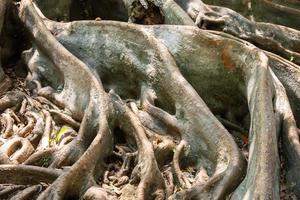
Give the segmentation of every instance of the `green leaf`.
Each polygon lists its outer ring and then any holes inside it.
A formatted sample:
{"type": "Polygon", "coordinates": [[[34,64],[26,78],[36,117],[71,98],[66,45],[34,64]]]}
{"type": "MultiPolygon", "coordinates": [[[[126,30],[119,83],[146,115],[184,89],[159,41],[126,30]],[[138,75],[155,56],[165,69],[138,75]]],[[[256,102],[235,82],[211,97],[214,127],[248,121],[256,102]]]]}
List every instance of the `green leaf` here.
{"type": "Polygon", "coordinates": [[[56,136],[55,139],[56,143],[58,143],[63,135],[72,131],[74,130],[70,127],[65,125],[63,126],[62,127],[62,128],[56,132],[56,136]]]}

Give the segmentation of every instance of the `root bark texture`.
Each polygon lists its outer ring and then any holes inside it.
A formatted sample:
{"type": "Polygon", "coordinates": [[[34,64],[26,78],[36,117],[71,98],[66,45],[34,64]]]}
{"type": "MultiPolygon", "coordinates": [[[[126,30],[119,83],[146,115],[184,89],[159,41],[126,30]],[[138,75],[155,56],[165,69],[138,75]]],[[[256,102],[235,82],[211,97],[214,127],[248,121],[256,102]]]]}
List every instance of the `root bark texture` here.
{"type": "MultiPolygon", "coordinates": [[[[5,0],[0,2],[0,34],[2,29],[5,10],[12,13],[16,22],[27,30],[23,37],[31,48],[22,52],[20,66],[27,66],[27,78],[17,77],[18,69],[6,73],[14,83],[8,93],[5,89],[0,99],[1,122],[0,141],[0,199],[90,199],[156,199],[280,199],[280,177],[281,163],[278,150],[283,151],[288,189],[300,197],[299,184],[300,151],[299,132],[297,121],[300,115],[293,116],[300,98],[296,88],[299,84],[300,31],[273,24],[255,22],[228,8],[208,5],[199,0],[166,0],[121,1],[115,4],[122,9],[127,9],[129,23],[103,20],[97,16],[96,20],[62,22],[50,21],[44,13],[61,19],[62,9],[71,8],[64,20],[78,15],[70,10],[78,7],[69,1],[60,2],[55,12],[40,10],[41,1],[22,0],[14,5],[5,0]],[[148,25],[163,23],[170,25],[148,25]]],[[[85,13],[79,15],[92,16],[94,11],[86,3],[82,9],[85,13]]],[[[0,62],[0,82],[2,66],[0,62]]]]}

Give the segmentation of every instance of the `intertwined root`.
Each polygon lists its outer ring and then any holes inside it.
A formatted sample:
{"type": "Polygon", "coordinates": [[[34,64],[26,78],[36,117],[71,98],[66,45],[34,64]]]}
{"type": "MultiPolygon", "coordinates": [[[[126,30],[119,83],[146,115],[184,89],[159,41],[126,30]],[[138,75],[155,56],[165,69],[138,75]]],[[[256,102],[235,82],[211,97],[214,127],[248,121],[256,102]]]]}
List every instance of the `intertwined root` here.
{"type": "MultiPolygon", "coordinates": [[[[83,21],[60,23],[48,20],[30,0],[22,0],[18,8],[19,17],[31,37],[33,49],[23,52],[23,58],[29,73],[26,79],[26,86],[12,90],[0,99],[1,121],[2,126],[0,151],[1,173],[0,183],[3,188],[0,192],[0,198],[27,199],[33,197],[39,199],[206,199],[224,199],[231,195],[232,199],[251,198],[279,198],[279,175],[278,138],[281,123],[285,146],[292,157],[298,154],[299,145],[298,130],[284,89],[269,65],[279,65],[280,59],[268,53],[269,58],[261,51],[248,43],[222,33],[200,30],[196,27],[166,26],[141,26],[125,23],[106,21],[83,21]],[[248,141],[245,135],[250,125],[249,136],[250,145],[247,174],[245,160],[232,135],[245,146],[248,141]],[[211,109],[218,117],[214,116],[204,101],[211,109]],[[222,125],[229,129],[232,136],[222,125]]],[[[160,8],[166,22],[192,25],[194,21],[173,1],[154,1],[149,4],[143,0],[144,11],[160,8]]],[[[221,9],[195,3],[207,11],[203,14],[197,9],[196,21],[207,28],[212,23],[218,27],[227,23],[219,13],[221,9]]],[[[145,14],[143,19],[155,23],[152,15],[145,14]]]]}

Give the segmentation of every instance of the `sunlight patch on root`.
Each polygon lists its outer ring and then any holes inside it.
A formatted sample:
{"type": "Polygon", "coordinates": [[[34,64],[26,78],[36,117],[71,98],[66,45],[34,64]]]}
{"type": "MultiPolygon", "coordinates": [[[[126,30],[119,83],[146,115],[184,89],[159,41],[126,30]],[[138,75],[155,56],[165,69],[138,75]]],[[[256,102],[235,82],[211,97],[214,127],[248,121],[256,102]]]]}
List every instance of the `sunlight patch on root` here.
{"type": "Polygon", "coordinates": [[[85,200],[113,200],[117,199],[116,197],[114,198],[110,195],[103,189],[95,186],[93,186],[89,188],[84,194],[82,198],[85,200]]]}
{"type": "Polygon", "coordinates": [[[0,147],[1,156],[8,157],[12,164],[13,163],[21,163],[25,161],[34,151],[34,149],[29,140],[25,138],[17,137],[14,138],[10,140],[0,147]]]}

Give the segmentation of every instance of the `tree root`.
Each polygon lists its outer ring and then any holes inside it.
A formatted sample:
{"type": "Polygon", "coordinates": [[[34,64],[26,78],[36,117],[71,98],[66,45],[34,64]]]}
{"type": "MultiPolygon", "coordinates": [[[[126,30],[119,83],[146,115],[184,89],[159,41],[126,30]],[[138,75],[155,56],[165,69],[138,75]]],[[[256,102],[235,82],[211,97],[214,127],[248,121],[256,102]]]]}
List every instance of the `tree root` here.
{"type": "Polygon", "coordinates": [[[2,116],[2,118],[4,122],[5,126],[4,133],[3,132],[2,137],[6,139],[7,138],[8,138],[13,135],[13,125],[14,121],[12,117],[7,113],[3,113],[2,116]]]}
{"type": "Polygon", "coordinates": [[[3,187],[5,188],[0,191],[0,198],[4,199],[8,199],[9,196],[11,196],[11,194],[21,189],[23,189],[26,187],[23,185],[9,185],[5,187],[3,187]]]}
{"type": "Polygon", "coordinates": [[[79,159],[68,171],[61,176],[39,196],[39,199],[48,199],[50,198],[61,199],[69,197],[75,198],[82,195],[89,187],[93,185],[93,177],[101,175],[101,166],[99,165],[103,160],[110,150],[109,146],[111,138],[107,120],[108,114],[108,109],[105,102],[106,101],[105,94],[99,79],[90,72],[86,65],[71,54],[60,44],[56,40],[44,26],[42,21],[31,2],[26,0],[21,2],[20,11],[20,17],[31,31],[39,33],[34,35],[35,42],[44,52],[49,58],[64,74],[64,87],[62,93],[52,95],[60,102],[68,102],[68,105],[63,103],[72,113],[72,114],[78,118],[85,112],[76,141],[80,142],[79,146],[82,146],[86,151],[77,155],[79,159]],[[80,81],[72,79],[71,73],[77,73],[81,72],[82,78],[80,81]],[[74,98],[74,91],[73,89],[77,84],[82,91],[79,90],[79,95],[74,98]],[[59,49],[59,54],[53,49],[59,49]],[[35,27],[34,24],[41,24],[35,27]],[[82,95],[88,92],[87,96],[82,95]],[[64,60],[68,57],[68,61],[64,60]]]}
{"type": "Polygon", "coordinates": [[[283,86],[273,72],[271,70],[271,73],[275,89],[276,95],[274,101],[274,105],[275,113],[278,117],[278,128],[277,130],[280,134],[280,130],[282,132],[281,136],[283,140],[283,148],[286,155],[284,158],[287,162],[287,178],[289,181],[289,187],[296,195],[300,195],[299,185],[300,183],[298,177],[300,177],[299,172],[294,170],[300,166],[300,159],[299,161],[300,154],[299,129],[297,127],[296,122],[291,109],[285,90],[283,86]]]}
{"type": "Polygon", "coordinates": [[[41,191],[42,187],[41,185],[34,185],[32,186],[31,186],[27,188],[20,192],[19,192],[10,199],[13,200],[26,200],[32,198],[32,196],[36,194],[37,192],[41,191]]]}
{"type": "Polygon", "coordinates": [[[34,119],[30,117],[25,115],[27,119],[27,125],[22,129],[18,132],[18,135],[21,137],[25,137],[29,135],[33,129],[35,125],[35,123],[34,119]]]}
{"type": "Polygon", "coordinates": [[[110,92],[113,99],[116,111],[120,116],[118,123],[120,123],[120,127],[126,131],[126,132],[134,134],[136,141],[138,149],[138,164],[136,165],[132,176],[139,176],[141,180],[137,189],[137,193],[136,195],[138,199],[145,199],[150,197],[150,199],[164,199],[164,195],[161,191],[165,188],[163,179],[155,159],[152,145],[147,138],[145,131],[139,120],[128,107],[117,95],[112,92],[110,92]]]}
{"type": "MultiPolygon", "coordinates": [[[[188,1],[179,1],[183,4],[180,4],[186,12],[195,22],[200,28],[222,31],[251,42],[261,48],[278,54],[289,60],[291,60],[297,64],[300,64],[300,51],[298,47],[300,44],[300,32],[296,30],[289,28],[271,24],[265,23],[258,23],[250,21],[238,13],[230,9],[222,7],[214,6],[210,6],[205,4],[200,0],[192,0],[188,1]]],[[[170,12],[174,13],[179,13],[177,9],[174,9],[170,12]]],[[[184,24],[179,21],[175,22],[173,23],[180,24],[184,24]]],[[[161,10],[165,10],[162,7],[161,10]]],[[[188,23],[184,23],[188,25],[188,23]]]]}
{"type": "Polygon", "coordinates": [[[23,164],[26,165],[31,165],[47,167],[50,165],[53,158],[53,153],[58,149],[56,148],[47,148],[49,149],[38,151],[37,151],[30,156],[23,164]]]}
{"type": "Polygon", "coordinates": [[[33,146],[31,144],[28,139],[24,138],[17,137],[10,140],[2,146],[1,147],[0,152],[1,150],[1,156],[4,156],[8,158],[13,162],[20,163],[24,162],[33,152],[34,150],[33,146]]]}
{"type": "Polygon", "coordinates": [[[8,91],[0,100],[0,110],[3,111],[8,108],[14,107],[17,108],[21,103],[24,97],[24,94],[22,92],[18,91],[8,91]]]}
{"type": "MultiPolygon", "coordinates": [[[[176,1],[186,12],[191,18],[196,20],[197,16],[214,16],[208,24],[211,23],[211,27],[205,27],[208,29],[213,30],[217,30],[225,32],[249,41],[263,49],[276,53],[287,59],[284,59],[272,53],[265,51],[270,60],[271,66],[277,76],[286,88],[290,99],[298,99],[298,95],[294,88],[295,83],[298,83],[299,72],[297,72],[299,67],[289,61],[300,64],[295,58],[299,58],[299,49],[296,47],[299,46],[299,31],[284,27],[272,24],[264,23],[251,22],[237,13],[229,9],[216,6],[210,6],[203,3],[200,0],[192,1],[176,1]],[[228,18],[225,24],[215,26],[213,21],[217,21],[217,17],[224,17],[228,18]]],[[[298,106],[292,104],[292,108],[297,120],[300,119],[298,115],[299,111],[298,106]]],[[[171,24],[182,24],[189,25],[188,21],[184,23],[180,21],[173,20],[171,24]]],[[[183,10],[179,11],[176,9],[169,11],[175,14],[178,13],[184,14],[183,10]]],[[[229,36],[220,32],[213,31],[214,34],[220,35],[228,38],[229,36]]],[[[244,40],[238,40],[247,45],[248,45],[244,40]]],[[[239,38],[229,37],[235,40],[239,38]]],[[[273,2],[269,2],[266,4],[273,4],[273,2]]],[[[263,4],[268,1],[263,1],[263,4]]]]}
{"type": "Polygon", "coordinates": [[[253,4],[253,12],[256,17],[257,15],[257,18],[261,18],[265,21],[271,22],[275,24],[281,24],[286,26],[295,28],[299,30],[300,23],[296,20],[294,20],[300,17],[299,6],[299,2],[295,1],[286,1],[288,2],[276,1],[272,2],[265,0],[256,0],[253,4]],[[279,11],[283,15],[276,17],[275,17],[279,11]]]}
{"type": "Polygon", "coordinates": [[[184,148],[187,148],[187,144],[183,139],[176,148],[175,151],[173,159],[173,165],[175,177],[179,183],[182,188],[189,188],[191,187],[191,183],[187,179],[182,172],[180,168],[180,156],[182,152],[183,154],[184,148]]]}
{"type": "MultiPolygon", "coordinates": [[[[189,85],[183,78],[177,78],[181,76],[175,66],[177,66],[171,61],[170,55],[166,53],[167,51],[164,46],[158,45],[158,41],[157,41],[149,35],[144,36],[151,39],[151,45],[153,49],[157,52],[161,52],[159,57],[165,57],[161,59],[165,62],[164,66],[170,66],[167,68],[160,68],[157,73],[155,69],[151,69],[151,74],[156,74],[159,78],[153,79],[154,83],[150,82],[152,81],[151,75],[149,76],[148,72],[143,71],[141,66],[140,69],[138,63],[135,70],[141,73],[146,73],[143,77],[149,77],[149,81],[153,86],[154,90],[163,91],[164,95],[163,96],[174,101],[178,105],[178,109],[177,114],[184,113],[184,119],[181,121],[187,121],[192,120],[188,122],[194,125],[184,127],[187,129],[183,132],[189,133],[182,137],[187,137],[187,141],[190,145],[191,142],[191,155],[198,155],[199,147],[202,142],[198,141],[195,144],[195,138],[200,137],[195,133],[204,133],[210,135],[207,137],[201,134],[201,137],[205,137],[204,141],[205,141],[216,140],[211,138],[211,134],[215,134],[217,129],[219,131],[220,137],[224,138],[221,143],[218,144],[220,148],[226,148],[230,146],[230,150],[222,151],[226,154],[221,156],[219,160],[224,160],[222,156],[228,157],[229,161],[225,159],[228,167],[227,170],[231,172],[225,176],[230,177],[234,177],[235,181],[228,179],[229,180],[223,179],[232,183],[239,180],[242,175],[243,163],[242,159],[231,137],[228,133],[224,133],[225,129],[221,128],[220,124],[214,118],[210,118],[212,124],[216,123],[215,126],[213,125],[209,128],[205,126],[206,122],[200,122],[195,118],[200,119],[207,118],[199,116],[199,112],[206,116],[209,115],[208,110],[199,97],[193,90],[189,85]],[[162,74],[158,73],[163,69],[166,70],[164,74],[170,74],[170,70],[172,69],[172,80],[170,80],[170,77],[163,77],[163,72],[162,74]],[[202,106],[198,106],[193,112],[188,105],[195,105],[193,104],[202,106]],[[214,126],[214,133],[208,133],[214,126]],[[167,85],[170,83],[174,83],[175,81],[178,85],[167,85]],[[165,81],[159,83],[154,81],[161,81],[163,80],[165,81]],[[169,88],[175,88],[178,87],[178,89],[174,90],[169,88]],[[196,134],[191,137],[191,133],[196,134]],[[187,99],[190,103],[186,104],[187,99]],[[201,130],[197,129],[202,126],[201,130]],[[162,85],[166,88],[162,89],[162,85]],[[189,101],[187,98],[184,97],[189,97],[189,101]],[[223,144],[224,141],[227,144],[223,144]],[[180,90],[181,94],[178,93],[180,90]],[[199,105],[199,101],[201,102],[199,105]]],[[[102,24],[108,27],[109,23],[88,22],[72,23],[71,22],[73,32],[71,33],[76,34],[78,27],[83,27],[84,23],[88,26],[90,32],[102,26],[102,24]]],[[[224,184],[220,184],[219,189],[216,189],[215,197],[225,195],[229,190],[229,188],[234,188],[233,184],[228,184],[228,190],[223,188],[224,184]],[[222,185],[222,190],[220,189],[222,185]]],[[[145,33],[137,29],[137,27],[131,27],[126,24],[125,29],[131,28],[136,33],[144,35],[145,33]]],[[[122,26],[122,24],[113,22],[111,26],[114,31],[121,31],[117,27],[122,26]]],[[[134,62],[132,55],[129,54],[123,57],[130,60],[127,62],[134,62]]],[[[77,55],[80,59],[85,60],[85,56],[78,54],[81,51],[77,51],[77,55]]],[[[50,28],[56,26],[51,22],[47,22],[50,28]]],[[[120,41],[115,38],[114,42],[118,41],[120,42],[125,41],[123,37],[120,41]]],[[[66,38],[60,38],[60,42],[64,43],[63,39],[68,39],[66,38]]],[[[215,144],[215,142],[211,141],[208,145],[215,144]]],[[[94,66],[94,63],[89,63],[90,66],[94,66]]],[[[158,97],[163,94],[158,93],[158,97]]],[[[215,188],[218,188],[217,184],[215,184],[215,188]]],[[[57,33],[57,37],[61,36],[57,33]]],[[[72,53],[76,55],[76,51],[72,53]]],[[[110,58],[102,58],[108,60],[110,58]]],[[[216,147],[214,151],[218,151],[216,147]]],[[[223,178],[218,182],[222,182],[223,178]]],[[[140,48],[135,50],[140,51],[140,48]]],[[[126,74],[126,71],[121,72],[126,74]]],[[[74,46],[70,49],[76,48],[74,46]]],[[[80,45],[84,45],[82,42],[80,45]]],[[[91,54],[89,57],[93,57],[91,54]]],[[[157,64],[153,65],[157,67],[157,64]]],[[[221,164],[217,166],[223,166],[221,164]]],[[[137,41],[135,39],[135,44],[137,41]]],[[[74,45],[76,44],[70,43],[74,45]]],[[[210,149],[213,150],[214,148],[210,149]]]]}
{"type": "MultiPolygon", "coordinates": [[[[16,199],[36,198],[41,199],[164,199],[204,199],[279,198],[279,174],[278,139],[282,133],[284,150],[287,154],[288,178],[296,183],[293,191],[298,191],[298,173],[300,150],[299,131],[284,89],[270,67],[280,68],[281,65],[296,69],[295,65],[269,52],[261,51],[245,41],[220,32],[199,30],[190,17],[202,28],[220,30],[250,41],[298,63],[297,47],[298,33],[291,29],[289,33],[282,27],[248,21],[229,9],[206,5],[199,1],[160,1],[156,0],[135,2],[145,12],[151,7],[152,11],[158,7],[164,15],[165,23],[191,25],[187,26],[146,26],[110,21],[78,21],[67,23],[60,23],[48,20],[31,0],[23,0],[17,5],[19,18],[31,36],[32,49],[21,54],[28,69],[26,85],[31,91],[14,89],[0,99],[1,120],[3,126],[0,150],[0,163],[24,165],[0,165],[0,184],[14,184],[2,194],[16,199]],[[233,138],[234,131],[245,134],[248,130],[233,123],[246,116],[252,118],[249,133],[250,146],[247,172],[245,177],[245,160],[233,138]],[[219,122],[233,131],[232,136],[219,122]],[[295,39],[285,40],[292,34],[296,35],[295,39]],[[272,38],[269,34],[276,34],[276,39],[272,38]]],[[[142,19],[152,23],[156,16],[146,14],[152,19],[142,19]]],[[[297,91],[287,90],[297,99],[297,91]]],[[[127,6],[132,3],[125,0],[127,6]]],[[[293,88],[287,80],[286,84],[293,88]]]]}
{"type": "Polygon", "coordinates": [[[109,196],[106,191],[101,188],[97,187],[93,187],[95,186],[91,187],[87,190],[83,196],[83,199],[86,200],[103,200],[101,199],[105,200],[112,199],[114,198],[111,198],[111,195],[109,199],[109,196]]]}
{"type": "MultiPolygon", "coordinates": [[[[259,140],[260,141],[264,140],[266,142],[260,143],[261,147],[260,148],[257,142],[255,145],[251,144],[253,146],[258,149],[262,148],[267,141],[273,144],[268,145],[268,151],[264,151],[265,153],[261,154],[259,153],[256,155],[266,155],[266,152],[270,153],[269,154],[268,158],[261,159],[261,162],[265,163],[266,159],[270,159],[269,163],[268,161],[269,166],[265,168],[265,172],[260,171],[266,175],[266,174],[276,179],[273,179],[274,187],[269,188],[271,191],[265,192],[267,191],[261,192],[265,194],[273,194],[275,199],[278,194],[278,181],[274,174],[278,173],[277,137],[276,135],[273,108],[262,106],[258,110],[262,110],[262,107],[268,110],[264,114],[265,117],[267,117],[270,127],[265,127],[270,135],[266,138],[259,140]],[[271,168],[274,170],[274,173],[269,173],[271,168]],[[277,188],[277,191],[273,191],[274,188],[277,188]],[[270,117],[267,116],[267,113],[270,114],[270,117]],[[269,140],[271,136],[272,140],[269,140]],[[271,150],[271,145],[272,147],[272,153],[271,150]],[[272,192],[271,189],[272,188],[272,192]]],[[[273,92],[271,81],[268,74],[267,59],[262,53],[258,53],[256,58],[260,64],[254,64],[253,67],[245,66],[243,70],[256,69],[265,72],[258,72],[260,73],[254,71],[250,72],[246,72],[249,78],[246,78],[247,82],[244,84],[249,85],[247,91],[248,92],[247,99],[257,92],[256,90],[251,94],[249,94],[251,86],[250,79],[253,83],[255,82],[263,91],[260,93],[267,96],[262,96],[258,98],[265,98],[259,102],[269,102],[267,105],[272,105],[272,96],[273,98],[272,90],[273,92]],[[256,79],[260,79],[262,83],[256,83],[259,81],[252,81],[256,79]],[[256,73],[261,75],[260,77],[255,75],[256,73]]],[[[176,57],[179,63],[182,62],[180,58],[181,55],[187,55],[183,52],[179,52],[173,51],[176,52],[176,57]]],[[[168,47],[170,44],[168,38],[162,37],[161,38],[168,47]]],[[[253,131],[258,129],[252,128],[250,132],[251,137],[253,137],[253,131]]],[[[255,100],[248,99],[248,102],[254,102],[258,101],[257,97],[255,100]]],[[[261,131],[259,134],[258,132],[255,134],[262,136],[265,131],[261,131]]],[[[224,58],[224,68],[228,64],[224,58]]],[[[202,62],[195,58],[195,63],[202,62]]],[[[231,63],[230,66],[237,66],[237,64],[231,63]]],[[[251,125],[259,127],[259,124],[253,124],[251,125]]],[[[239,71],[236,71],[238,76],[241,75],[239,71]]],[[[193,81],[200,81],[195,79],[191,81],[193,85],[193,81]]],[[[193,46],[191,41],[191,43],[185,44],[193,46]]],[[[251,155],[249,159],[250,164],[251,162],[251,155]]],[[[249,169],[254,169],[254,167],[249,167],[249,169]]],[[[199,51],[197,56],[201,55],[199,51]]],[[[232,57],[232,59],[235,55],[231,54],[232,57]]],[[[271,183],[265,183],[262,185],[269,184],[271,183]]],[[[188,38],[192,38],[191,34],[188,38]]],[[[249,189],[249,186],[244,187],[249,189]]],[[[189,60],[190,63],[194,61],[189,60]]],[[[170,49],[170,50],[172,54],[172,49],[170,49]]],[[[263,121],[262,124],[266,124],[263,121]]],[[[250,142],[254,142],[251,140],[250,138],[250,142]]],[[[250,172],[246,173],[250,175],[250,172]]],[[[254,185],[261,180],[257,180],[258,181],[254,185]]],[[[198,46],[194,48],[199,48],[198,46]]],[[[186,73],[186,78],[188,75],[186,73]]],[[[197,87],[194,85],[195,89],[197,87]]],[[[264,118],[259,118],[262,120],[264,118]]],[[[256,166],[258,164],[253,164],[256,166]]],[[[221,46],[221,43],[218,44],[221,46]]],[[[196,83],[199,85],[199,82],[196,83]]],[[[248,109],[251,110],[251,107],[248,109]]],[[[251,146],[250,151],[251,153],[251,146]]],[[[199,56],[202,57],[204,56],[199,56]]]]}
{"type": "Polygon", "coordinates": [[[50,169],[42,167],[31,166],[23,165],[1,165],[0,168],[0,172],[1,176],[0,180],[0,184],[13,184],[26,185],[28,184],[28,180],[30,180],[30,184],[38,184],[42,182],[48,184],[52,183],[54,180],[62,174],[62,170],[54,169],[50,169]]]}
{"type": "Polygon", "coordinates": [[[52,119],[50,113],[47,111],[43,110],[43,113],[45,117],[45,126],[44,131],[41,138],[39,143],[37,147],[37,149],[38,151],[44,149],[48,148],[49,146],[49,142],[50,134],[52,131],[52,119]]]}
{"type": "Polygon", "coordinates": [[[30,141],[31,143],[34,147],[36,149],[41,138],[45,130],[45,126],[43,118],[41,115],[35,112],[31,111],[30,110],[27,114],[32,117],[33,117],[35,122],[34,127],[31,132],[31,133],[32,134],[27,137],[30,141]]]}
{"type": "Polygon", "coordinates": [[[78,130],[80,126],[80,123],[77,122],[68,115],[60,112],[56,110],[50,110],[50,113],[54,115],[59,118],[59,121],[62,121],[66,123],[76,130],[78,130]]]}

